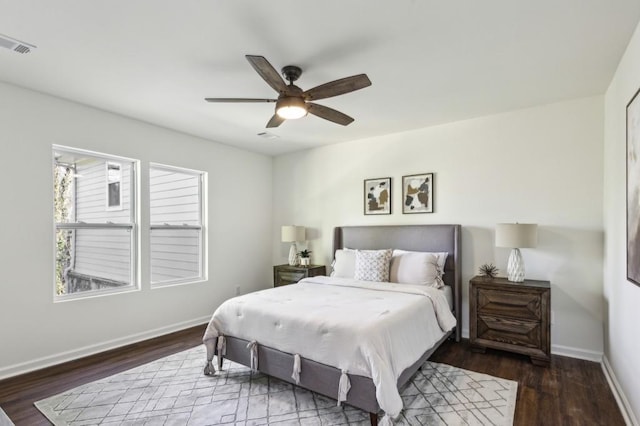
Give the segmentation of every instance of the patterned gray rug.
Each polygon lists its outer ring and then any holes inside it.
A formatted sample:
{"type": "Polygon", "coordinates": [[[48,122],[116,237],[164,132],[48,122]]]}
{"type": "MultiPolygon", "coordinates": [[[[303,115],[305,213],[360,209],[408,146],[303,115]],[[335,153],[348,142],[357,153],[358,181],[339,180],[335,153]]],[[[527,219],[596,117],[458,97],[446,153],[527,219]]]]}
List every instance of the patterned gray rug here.
{"type": "Polygon", "coordinates": [[[14,424],[9,418],[4,411],[0,408],[0,426],[14,426],[14,424]]]}
{"type": "MultiPolygon", "coordinates": [[[[36,402],[35,406],[56,425],[243,425],[369,425],[369,414],[348,406],[336,407],[335,401],[259,373],[252,373],[248,368],[225,360],[224,370],[212,377],[202,375],[205,353],[204,346],[200,346],[36,402]]],[[[398,425],[512,425],[517,391],[517,382],[468,371],[443,364],[427,362],[402,392],[405,408],[398,425]]]]}

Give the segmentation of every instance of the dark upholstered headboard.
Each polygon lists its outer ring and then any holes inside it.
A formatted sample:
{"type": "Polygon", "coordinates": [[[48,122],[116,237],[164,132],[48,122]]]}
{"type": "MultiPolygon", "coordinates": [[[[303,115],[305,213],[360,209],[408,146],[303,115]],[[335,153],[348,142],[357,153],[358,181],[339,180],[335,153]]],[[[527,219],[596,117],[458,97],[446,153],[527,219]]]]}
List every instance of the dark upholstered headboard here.
{"type": "Polygon", "coordinates": [[[456,341],[460,341],[462,324],[461,302],[462,298],[461,267],[461,225],[393,225],[391,226],[358,226],[336,227],[334,231],[334,254],[337,249],[345,248],[356,249],[384,249],[391,248],[411,251],[434,252],[449,252],[445,266],[443,281],[452,288],[454,301],[454,313],[458,322],[456,329],[456,341]]]}

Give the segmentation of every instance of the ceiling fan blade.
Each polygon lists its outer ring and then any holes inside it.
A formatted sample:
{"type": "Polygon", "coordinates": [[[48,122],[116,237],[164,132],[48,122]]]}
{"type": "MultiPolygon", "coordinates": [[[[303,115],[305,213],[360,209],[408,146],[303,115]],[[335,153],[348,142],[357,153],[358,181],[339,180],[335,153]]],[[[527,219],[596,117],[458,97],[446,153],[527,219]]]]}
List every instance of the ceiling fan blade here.
{"type": "Polygon", "coordinates": [[[252,103],[275,102],[278,100],[272,99],[250,98],[205,98],[205,101],[215,103],[252,103]]]}
{"type": "Polygon", "coordinates": [[[286,84],[280,75],[266,59],[262,56],[246,55],[246,58],[258,74],[275,90],[280,93],[286,92],[286,84]]]}
{"type": "Polygon", "coordinates": [[[345,126],[349,124],[355,120],[351,117],[334,109],[322,105],[311,103],[307,103],[307,109],[308,113],[315,115],[319,117],[345,126]]]}
{"type": "Polygon", "coordinates": [[[303,95],[306,100],[316,100],[323,99],[340,95],[364,88],[369,86],[372,84],[366,74],[360,74],[329,82],[315,87],[304,92],[303,95]]]}
{"type": "Polygon", "coordinates": [[[272,128],[277,127],[285,121],[285,119],[281,117],[277,114],[274,114],[267,124],[266,127],[268,128],[272,128]]]}

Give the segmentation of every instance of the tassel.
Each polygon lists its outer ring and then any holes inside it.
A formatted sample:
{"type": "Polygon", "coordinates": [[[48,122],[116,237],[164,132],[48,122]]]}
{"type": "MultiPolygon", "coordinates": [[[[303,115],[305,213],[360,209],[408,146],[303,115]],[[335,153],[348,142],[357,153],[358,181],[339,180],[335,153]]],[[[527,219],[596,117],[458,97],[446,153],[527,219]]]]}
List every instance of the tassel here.
{"type": "Polygon", "coordinates": [[[348,393],[351,387],[351,385],[345,369],[343,369],[340,377],[338,395],[337,402],[337,406],[341,406],[341,402],[346,401],[348,393]]]}
{"type": "Polygon", "coordinates": [[[208,375],[211,376],[215,374],[215,368],[212,363],[211,361],[207,361],[203,371],[204,375],[208,375]]]}
{"type": "Polygon", "coordinates": [[[256,340],[250,342],[247,346],[251,353],[250,355],[251,359],[250,367],[252,371],[257,371],[258,367],[258,345],[256,340]]]}
{"type": "Polygon", "coordinates": [[[226,356],[226,341],[225,337],[221,335],[221,336],[218,337],[217,342],[217,350],[218,356],[226,356]]]}
{"type": "Polygon", "coordinates": [[[393,421],[391,417],[387,414],[385,414],[379,423],[379,426],[393,426],[393,421]]]}
{"type": "Polygon", "coordinates": [[[437,275],[435,280],[437,284],[435,288],[440,288],[444,287],[445,284],[442,278],[443,274],[444,276],[444,271],[440,269],[438,263],[441,257],[440,253],[436,256],[436,261],[434,267],[435,265],[436,275],[437,275]]]}
{"type": "Polygon", "coordinates": [[[203,342],[206,348],[207,355],[206,359],[206,363],[203,372],[204,375],[211,375],[215,374],[215,369],[212,363],[215,353],[215,339],[211,338],[213,339],[208,339],[203,342]]]}
{"type": "Polygon", "coordinates": [[[294,380],[297,385],[300,383],[301,363],[300,355],[296,354],[294,356],[294,362],[292,376],[291,376],[294,380]]]}

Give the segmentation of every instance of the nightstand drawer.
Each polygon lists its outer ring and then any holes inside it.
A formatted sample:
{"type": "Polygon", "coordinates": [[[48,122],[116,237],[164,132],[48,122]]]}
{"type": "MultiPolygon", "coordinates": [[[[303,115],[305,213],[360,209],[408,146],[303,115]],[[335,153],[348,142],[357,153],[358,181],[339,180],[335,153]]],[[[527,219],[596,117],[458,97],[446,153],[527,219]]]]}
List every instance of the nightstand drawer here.
{"type": "Polygon", "coordinates": [[[479,314],[504,316],[522,319],[541,320],[541,298],[539,294],[535,293],[514,292],[503,290],[498,290],[482,288],[478,288],[477,301],[478,305],[477,308],[479,314]]]}
{"type": "Polygon", "coordinates": [[[486,340],[525,347],[534,348],[539,348],[541,345],[541,323],[536,321],[516,320],[503,317],[497,317],[479,314],[477,322],[477,339],[486,340]]]}
{"type": "Polygon", "coordinates": [[[274,287],[282,286],[296,283],[304,278],[317,276],[326,274],[326,269],[324,265],[295,266],[287,265],[277,265],[273,267],[274,277],[274,287]]]}
{"type": "Polygon", "coordinates": [[[306,274],[301,272],[289,271],[279,271],[278,276],[279,280],[285,282],[293,283],[297,282],[306,277],[306,274]]]}

